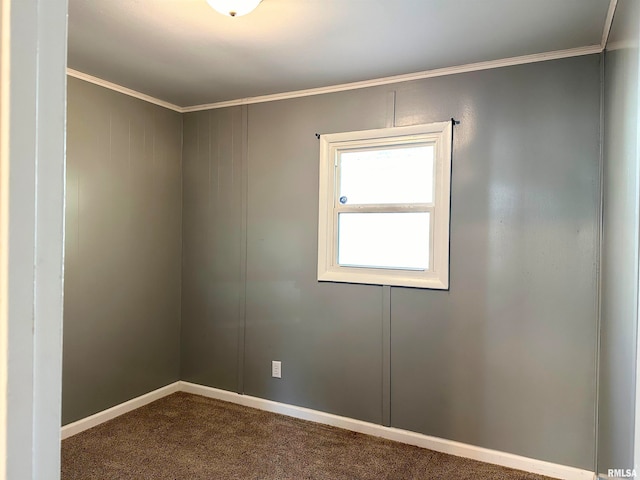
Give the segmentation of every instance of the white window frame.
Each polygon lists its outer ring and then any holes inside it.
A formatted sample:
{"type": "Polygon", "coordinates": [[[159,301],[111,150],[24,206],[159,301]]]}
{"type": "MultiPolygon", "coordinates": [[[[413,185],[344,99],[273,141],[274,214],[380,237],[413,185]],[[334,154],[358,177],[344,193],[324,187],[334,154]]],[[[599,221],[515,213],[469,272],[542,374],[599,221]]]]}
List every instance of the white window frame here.
{"type": "Polygon", "coordinates": [[[320,135],[319,210],[318,249],[318,281],[400,286],[447,290],[449,286],[449,245],[452,121],[437,123],[320,135]],[[339,163],[339,152],[357,149],[411,145],[411,144],[434,145],[434,189],[433,204],[371,205],[346,206],[340,204],[338,199],[339,163]],[[429,212],[431,225],[429,270],[417,270],[344,266],[337,263],[338,231],[337,223],[339,212],[429,212]]]}

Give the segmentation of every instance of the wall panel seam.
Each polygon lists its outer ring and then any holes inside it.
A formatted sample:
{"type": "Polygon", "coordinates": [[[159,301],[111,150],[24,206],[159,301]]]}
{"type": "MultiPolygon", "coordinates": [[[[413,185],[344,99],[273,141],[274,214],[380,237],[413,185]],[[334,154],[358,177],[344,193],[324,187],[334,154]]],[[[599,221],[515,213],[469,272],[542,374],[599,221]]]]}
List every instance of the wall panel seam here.
{"type": "Polygon", "coordinates": [[[237,390],[239,394],[244,394],[245,347],[246,339],[246,309],[247,287],[247,240],[248,192],[248,107],[245,105],[241,107],[241,138],[242,136],[240,157],[241,167],[241,221],[240,256],[240,285],[239,306],[238,329],[238,346],[237,373],[238,381],[237,390]]]}
{"type": "Polygon", "coordinates": [[[601,324],[601,298],[602,270],[601,266],[602,250],[602,241],[604,225],[603,217],[604,207],[604,101],[605,90],[604,88],[605,74],[605,52],[600,54],[601,59],[600,66],[600,122],[599,155],[599,200],[597,217],[598,221],[597,227],[598,231],[596,237],[596,267],[597,271],[596,276],[596,300],[595,304],[596,312],[596,330],[595,381],[594,429],[594,456],[593,463],[595,472],[598,473],[598,451],[599,419],[600,372],[601,324]]]}

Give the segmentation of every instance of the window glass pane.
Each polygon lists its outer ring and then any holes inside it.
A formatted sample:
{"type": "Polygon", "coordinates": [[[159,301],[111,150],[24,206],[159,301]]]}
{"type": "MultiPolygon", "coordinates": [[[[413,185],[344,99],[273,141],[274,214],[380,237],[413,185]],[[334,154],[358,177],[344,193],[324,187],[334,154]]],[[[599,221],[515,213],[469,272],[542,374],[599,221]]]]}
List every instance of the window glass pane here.
{"type": "Polygon", "coordinates": [[[351,266],[381,268],[394,268],[424,270],[429,269],[430,227],[430,214],[426,212],[413,212],[411,213],[340,213],[338,219],[338,264],[345,266],[351,266]]]}
{"type": "Polygon", "coordinates": [[[345,151],[340,153],[340,184],[339,193],[340,203],[349,205],[360,204],[390,204],[431,203],[433,199],[434,149],[433,145],[424,145],[398,148],[387,147],[383,149],[352,151],[345,151]]]}

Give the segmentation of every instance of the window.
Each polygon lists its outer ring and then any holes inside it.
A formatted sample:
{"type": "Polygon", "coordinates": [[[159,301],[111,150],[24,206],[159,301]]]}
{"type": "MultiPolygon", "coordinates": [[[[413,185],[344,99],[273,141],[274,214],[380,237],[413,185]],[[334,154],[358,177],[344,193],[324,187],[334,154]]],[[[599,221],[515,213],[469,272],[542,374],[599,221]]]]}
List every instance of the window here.
{"type": "Polygon", "coordinates": [[[438,289],[449,289],[449,230],[452,122],[431,124],[322,135],[320,149],[320,181],[318,259],[318,280],[325,281],[403,286],[438,289]]]}

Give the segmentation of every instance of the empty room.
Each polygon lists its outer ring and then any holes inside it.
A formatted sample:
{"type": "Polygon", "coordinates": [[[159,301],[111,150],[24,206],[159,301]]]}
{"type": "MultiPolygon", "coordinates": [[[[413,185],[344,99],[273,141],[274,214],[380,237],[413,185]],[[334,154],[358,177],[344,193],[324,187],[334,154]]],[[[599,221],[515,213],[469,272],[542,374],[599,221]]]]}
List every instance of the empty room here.
{"type": "Polygon", "coordinates": [[[2,394],[2,479],[424,479],[581,480],[633,478],[640,472],[640,407],[638,353],[640,193],[640,0],[2,0],[1,216],[2,394]]]}

